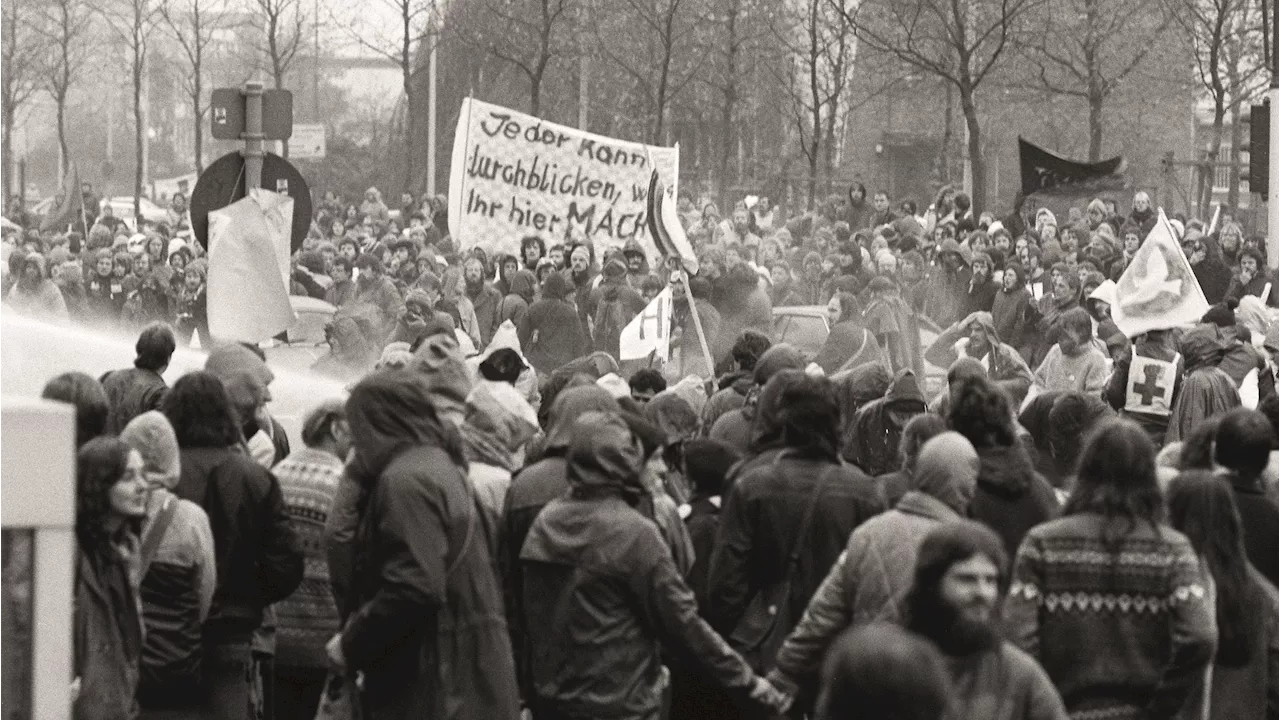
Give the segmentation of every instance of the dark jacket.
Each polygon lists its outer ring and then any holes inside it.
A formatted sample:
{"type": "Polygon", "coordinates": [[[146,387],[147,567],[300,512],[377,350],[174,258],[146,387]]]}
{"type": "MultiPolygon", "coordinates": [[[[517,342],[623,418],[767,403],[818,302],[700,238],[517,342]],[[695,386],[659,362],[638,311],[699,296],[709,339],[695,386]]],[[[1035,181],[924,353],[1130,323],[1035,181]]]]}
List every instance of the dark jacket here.
{"type": "Polygon", "coordinates": [[[753,595],[783,582],[792,548],[798,543],[801,549],[798,566],[792,580],[791,617],[781,619],[788,630],[796,625],[809,601],[842,551],[851,532],[865,521],[886,509],[874,481],[856,468],[838,466],[833,459],[804,458],[784,451],[767,464],[762,464],[738,477],[726,499],[710,567],[708,616],[716,629],[729,634],[739,623],[753,595]],[[803,518],[819,482],[826,480],[806,535],[800,536],[803,518]]]}
{"type": "Polygon", "coordinates": [[[303,572],[303,557],[276,478],[237,448],[190,448],[181,450],[181,477],[174,491],[179,497],[197,503],[207,513],[214,539],[217,570],[217,585],[211,610],[205,624],[205,639],[215,641],[252,632],[261,624],[263,608],[289,596],[300,584],[303,572]]]}
{"type": "Polygon", "coordinates": [[[879,476],[899,467],[898,447],[904,428],[911,418],[926,411],[926,404],[912,371],[900,370],[885,396],[867,404],[857,411],[851,423],[846,424],[847,434],[843,442],[842,458],[860,468],[870,476],[879,476]]]}
{"type": "Polygon", "coordinates": [[[1280,535],[1280,513],[1275,502],[1268,498],[1258,479],[1250,482],[1233,475],[1231,480],[1237,507],[1241,518],[1241,527],[1246,553],[1250,562],[1274,587],[1277,583],[1280,566],[1280,551],[1277,546],[1280,535]]]}
{"type": "Polygon", "coordinates": [[[375,717],[396,718],[424,717],[458,719],[515,718],[519,700],[498,582],[493,573],[479,517],[480,510],[465,474],[440,447],[413,446],[389,457],[373,482],[357,533],[352,612],[343,633],[342,647],[349,667],[365,674],[365,698],[375,717]]]}
{"type": "Polygon", "coordinates": [[[130,580],[127,562],[123,558],[109,557],[115,548],[98,548],[96,559],[83,552],[77,552],[77,581],[75,585],[74,624],[74,674],[80,681],[79,695],[74,702],[72,716],[75,720],[128,720],[139,715],[134,695],[138,683],[142,633],[136,595],[130,580]]]}
{"type": "Polygon", "coordinates": [[[710,397],[701,412],[702,426],[704,433],[709,433],[717,420],[724,415],[744,406],[748,394],[755,385],[750,372],[724,377],[720,383],[720,389],[710,397]]]}
{"type": "Polygon", "coordinates": [[[130,368],[109,372],[102,377],[101,382],[108,398],[110,407],[105,434],[118,435],[131,420],[145,412],[158,409],[167,389],[164,379],[155,371],[138,368],[130,368]]]}
{"type": "MultiPolygon", "coordinates": [[[[578,315],[571,303],[563,299],[545,296],[529,308],[518,330],[518,337],[526,356],[539,373],[549,374],[561,366],[586,353],[586,344],[578,315]]],[[[559,275],[548,276],[548,287],[558,278],[563,282],[559,275]]]]}
{"type": "Polygon", "coordinates": [[[1012,446],[976,448],[980,458],[980,469],[976,492],[970,507],[970,516],[994,530],[1003,540],[1009,557],[1014,557],[1023,538],[1032,527],[1056,517],[1059,509],[1059,503],[1051,485],[1034,468],[1030,457],[1020,442],[1012,446]]]}
{"type": "Polygon", "coordinates": [[[510,319],[503,316],[501,309],[505,300],[490,283],[483,283],[479,292],[473,296],[468,292],[467,296],[474,308],[482,344],[487,345],[492,339],[494,334],[504,319],[510,319]]]}
{"type": "Polygon", "coordinates": [[[989,277],[984,283],[976,284],[971,280],[965,296],[965,303],[961,314],[966,315],[976,312],[991,312],[1000,287],[989,277]]]}
{"type": "Polygon", "coordinates": [[[1028,311],[1031,305],[1031,295],[1023,282],[1019,282],[1012,291],[1001,290],[997,293],[991,310],[996,333],[1005,342],[1020,351],[1026,344],[1026,334],[1028,326],[1028,311]]]}

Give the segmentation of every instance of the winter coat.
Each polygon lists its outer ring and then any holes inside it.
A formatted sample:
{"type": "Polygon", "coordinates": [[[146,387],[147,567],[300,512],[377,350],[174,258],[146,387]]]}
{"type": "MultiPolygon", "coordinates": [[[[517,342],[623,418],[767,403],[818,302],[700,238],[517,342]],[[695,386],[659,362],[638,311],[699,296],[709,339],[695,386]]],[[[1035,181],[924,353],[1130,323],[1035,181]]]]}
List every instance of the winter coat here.
{"type": "Polygon", "coordinates": [[[340,309],[351,303],[355,299],[356,286],[354,281],[350,280],[344,280],[333,284],[333,285],[325,291],[324,300],[336,308],[340,309]]]}
{"type": "Polygon", "coordinates": [[[851,320],[838,323],[831,327],[830,332],[818,354],[814,357],[813,362],[819,365],[828,376],[841,370],[845,370],[872,363],[884,363],[885,359],[879,344],[874,335],[858,321],[851,320]]]}
{"type": "Polygon", "coordinates": [[[1001,642],[997,648],[971,655],[954,657],[944,656],[944,663],[949,672],[955,702],[948,716],[949,720],[1069,720],[1063,701],[1047,674],[1033,658],[1010,643],[1001,642]]]}
{"type": "Polygon", "coordinates": [[[132,419],[150,410],[158,410],[161,402],[168,388],[163,378],[155,371],[139,368],[129,368],[109,372],[102,377],[101,382],[109,401],[109,409],[105,434],[118,435],[132,419]]]}
{"type": "Polygon", "coordinates": [[[490,283],[484,283],[478,293],[473,296],[468,293],[467,297],[473,306],[478,325],[481,347],[487,346],[497,329],[505,319],[512,319],[518,326],[519,322],[501,312],[505,300],[490,283]]]}
{"type": "Polygon", "coordinates": [[[1275,718],[1277,714],[1277,678],[1278,646],[1277,617],[1280,613],[1275,585],[1256,572],[1250,572],[1250,580],[1254,592],[1263,599],[1262,607],[1264,631],[1256,634],[1252,639],[1249,661],[1244,666],[1230,667],[1215,664],[1210,672],[1209,705],[1208,720],[1234,720],[1238,718],[1275,718]]]}
{"type": "Polygon", "coordinates": [[[1280,291],[1280,284],[1277,280],[1277,274],[1273,269],[1263,268],[1246,283],[1242,283],[1239,274],[1234,275],[1223,297],[1225,298],[1234,297],[1238,299],[1248,296],[1255,296],[1263,300],[1266,305],[1273,308],[1277,306],[1277,298],[1280,291]],[[1260,298],[1267,285],[1271,285],[1267,298],[1260,298]]]}
{"type": "Polygon", "coordinates": [[[991,310],[996,333],[1006,343],[1012,347],[1020,349],[1027,345],[1028,314],[1031,304],[1031,296],[1024,284],[1019,283],[1012,292],[1001,290],[996,296],[991,310]]]}
{"type": "Polygon", "coordinates": [[[941,524],[961,520],[960,514],[937,499],[919,491],[909,491],[893,509],[867,520],[850,535],[846,547],[810,601],[804,615],[778,653],[777,672],[794,684],[803,685],[815,679],[831,642],[845,629],[875,621],[902,622],[905,610],[905,598],[914,581],[916,555],[923,538],[941,524]]]}
{"type": "Polygon", "coordinates": [[[1002,290],[993,279],[988,278],[986,282],[976,285],[971,281],[965,296],[965,302],[961,314],[966,315],[976,312],[991,312],[997,295],[1002,290]]]}
{"type": "Polygon", "coordinates": [[[276,478],[237,448],[189,448],[181,450],[181,476],[174,492],[181,498],[194,502],[206,512],[213,534],[217,559],[217,585],[210,614],[205,624],[205,639],[216,641],[252,632],[261,624],[264,608],[289,596],[301,583],[303,572],[303,557],[276,478]]]}
{"type": "Polygon", "coordinates": [[[578,315],[572,304],[565,300],[545,297],[530,307],[517,331],[521,347],[529,361],[540,374],[549,374],[570,361],[586,353],[587,347],[578,315]]]}
{"type": "MultiPolygon", "coordinates": [[[[855,468],[839,466],[834,459],[804,457],[786,451],[738,477],[725,500],[710,570],[708,616],[716,629],[728,634],[739,624],[753,596],[784,582],[793,546],[801,549],[798,564],[791,579],[791,617],[779,618],[787,630],[795,627],[809,601],[845,547],[849,535],[864,522],[884,510],[884,502],[871,478],[855,468]],[[808,528],[800,527],[815,491],[824,482],[808,528]]],[[[762,658],[770,666],[774,658],[762,658]]]]}
{"type": "Polygon", "coordinates": [[[990,349],[984,357],[977,358],[987,369],[988,377],[1008,392],[1016,404],[1020,404],[1033,383],[1033,375],[1017,349],[1004,342],[997,332],[991,313],[973,313],[947,328],[925,352],[925,359],[940,367],[949,368],[959,357],[971,357],[968,350],[969,342],[967,336],[969,326],[975,322],[980,323],[984,329],[990,349]]]}
{"type": "Polygon", "coordinates": [[[135,695],[139,679],[142,630],[137,596],[130,575],[129,561],[119,555],[119,549],[114,546],[106,548],[79,549],[77,556],[73,627],[74,675],[81,684],[72,708],[72,720],[129,720],[139,715],[135,695]]]}
{"type": "Polygon", "coordinates": [[[695,661],[721,685],[745,697],[755,677],[745,661],[730,649],[699,615],[693,592],[688,588],[655,524],[629,504],[615,486],[638,482],[642,452],[623,423],[616,419],[588,434],[578,433],[567,454],[567,473],[574,492],[549,503],[531,526],[521,554],[524,612],[540,621],[529,625],[530,643],[538,660],[531,670],[535,707],[560,717],[658,718],[669,678],[658,649],[665,647],[695,661]]]}
{"type": "Polygon", "coordinates": [[[884,397],[869,403],[858,410],[851,423],[847,423],[842,452],[842,459],[856,465],[869,475],[876,476],[889,472],[899,465],[898,448],[903,430],[912,417],[926,412],[926,404],[912,371],[903,369],[897,375],[884,397]]]}
{"type": "Polygon", "coordinates": [[[720,388],[708,400],[702,409],[701,422],[704,432],[709,432],[721,416],[741,408],[745,404],[748,393],[755,386],[750,373],[740,373],[720,379],[720,388]]]}
{"type": "Polygon", "coordinates": [[[976,493],[970,507],[970,517],[988,526],[1000,536],[1010,557],[1015,555],[1023,538],[1030,529],[1056,516],[1059,509],[1058,500],[1051,485],[1034,468],[1028,453],[1020,441],[1011,446],[981,447],[977,448],[981,464],[976,493]]]}
{"type": "Polygon", "coordinates": [[[1280,569],[1280,550],[1278,546],[1280,534],[1280,513],[1275,502],[1267,497],[1258,479],[1250,481],[1233,474],[1230,479],[1241,521],[1241,527],[1246,554],[1250,562],[1274,587],[1277,583],[1277,574],[1280,569]]]}
{"type": "Polygon", "coordinates": [[[404,299],[392,279],[383,276],[364,283],[357,281],[354,296],[352,303],[357,304],[366,303],[378,309],[379,331],[384,332],[393,326],[397,319],[403,315],[405,306],[404,299]]]}
{"type": "Polygon", "coordinates": [[[69,317],[67,305],[61,292],[54,282],[43,278],[35,288],[28,289],[22,281],[16,282],[9,290],[5,305],[22,315],[62,324],[68,323],[69,317]]]}

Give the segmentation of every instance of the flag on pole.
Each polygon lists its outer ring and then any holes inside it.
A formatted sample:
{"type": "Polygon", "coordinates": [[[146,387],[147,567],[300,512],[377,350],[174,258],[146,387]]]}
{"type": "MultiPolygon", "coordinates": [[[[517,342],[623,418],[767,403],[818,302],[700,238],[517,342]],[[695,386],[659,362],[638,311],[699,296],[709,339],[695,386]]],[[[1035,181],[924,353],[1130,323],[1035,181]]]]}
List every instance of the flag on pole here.
{"type": "Polygon", "coordinates": [[[655,353],[656,357],[665,361],[670,359],[670,340],[673,294],[669,284],[620,332],[620,360],[641,359],[655,353]]]}
{"type": "Polygon", "coordinates": [[[1111,307],[1112,318],[1120,330],[1130,338],[1151,330],[1167,329],[1198,322],[1210,307],[1162,209],[1155,225],[1116,284],[1115,291],[1116,303],[1111,307]]]}
{"type": "Polygon", "coordinates": [[[686,271],[693,275],[698,273],[698,260],[686,236],[679,219],[675,201],[660,179],[658,171],[654,170],[651,175],[649,187],[646,220],[648,231],[655,245],[664,258],[679,258],[686,271]]]}
{"type": "Polygon", "coordinates": [[[254,187],[248,196],[209,214],[209,237],[207,293],[210,335],[221,340],[260,342],[286,330],[295,318],[289,296],[289,250],[294,204],[290,196],[254,187]]]}
{"type": "Polygon", "coordinates": [[[80,181],[75,163],[71,163],[68,171],[64,176],[62,185],[59,189],[49,210],[41,220],[39,228],[41,232],[52,230],[65,230],[67,226],[79,218],[83,210],[83,201],[80,181]]]}

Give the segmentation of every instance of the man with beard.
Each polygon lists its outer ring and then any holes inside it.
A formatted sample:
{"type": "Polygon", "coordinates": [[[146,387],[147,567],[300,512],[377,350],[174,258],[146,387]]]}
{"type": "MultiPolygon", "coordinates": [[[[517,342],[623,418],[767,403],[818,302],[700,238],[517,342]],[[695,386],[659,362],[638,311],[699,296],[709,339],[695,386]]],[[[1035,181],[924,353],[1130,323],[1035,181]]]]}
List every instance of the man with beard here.
{"type": "Polygon", "coordinates": [[[953,239],[947,238],[940,243],[937,255],[937,264],[931,272],[924,295],[923,312],[941,327],[946,327],[958,319],[964,306],[970,279],[970,271],[966,268],[959,244],[953,239]]]}
{"type": "Polygon", "coordinates": [[[717,229],[715,240],[717,244],[725,245],[735,242],[742,246],[759,246],[760,238],[753,234],[750,229],[750,213],[743,203],[739,203],[734,209],[731,220],[722,222],[717,229]]]}
{"type": "Polygon", "coordinates": [[[649,263],[644,251],[638,242],[632,239],[625,244],[622,252],[626,263],[628,282],[632,288],[639,290],[643,280],[651,274],[649,263]]]}
{"type": "Polygon", "coordinates": [[[1051,268],[1050,275],[1052,292],[1040,299],[1037,310],[1038,314],[1038,342],[1034,343],[1031,364],[1038,367],[1058,340],[1062,327],[1062,317],[1069,311],[1080,306],[1079,297],[1079,274],[1072,272],[1064,263],[1058,263],[1051,268]]]}
{"type": "Polygon", "coordinates": [[[463,267],[465,288],[465,294],[474,307],[481,339],[482,346],[487,346],[502,321],[499,312],[503,297],[485,278],[483,261],[473,255],[466,260],[463,267]]]}
{"type": "Polygon", "coordinates": [[[907,597],[907,629],[932,641],[942,653],[952,681],[953,707],[948,717],[959,720],[1064,720],[1068,717],[1061,698],[1047,674],[1032,657],[1000,637],[998,614],[1001,590],[1007,569],[1007,558],[1000,539],[986,527],[973,521],[960,521],[941,525],[924,538],[917,557],[914,583],[907,597]]]}
{"type": "Polygon", "coordinates": [[[388,333],[404,312],[404,300],[392,280],[384,275],[383,262],[376,256],[365,254],[358,257],[355,264],[359,272],[356,282],[355,304],[370,304],[377,308],[379,314],[380,334],[388,333]]]}
{"type": "Polygon", "coordinates": [[[631,320],[645,309],[646,304],[639,294],[627,284],[627,268],[621,253],[615,252],[607,256],[602,274],[603,280],[590,294],[587,302],[591,312],[591,333],[594,349],[607,352],[617,357],[619,353],[619,343],[620,333],[631,320]]]}
{"type": "Polygon", "coordinates": [[[892,223],[895,218],[894,214],[890,206],[890,201],[885,191],[880,191],[874,194],[873,203],[874,213],[871,218],[871,227],[875,228],[892,223]]]}
{"type": "Polygon", "coordinates": [[[1015,403],[1020,404],[1033,382],[1033,374],[1017,350],[1003,341],[997,332],[991,313],[979,312],[970,315],[946,329],[925,352],[925,359],[940,367],[951,367],[959,358],[970,358],[977,361],[986,372],[987,376],[1008,392],[1015,403]]]}
{"type": "Polygon", "coordinates": [[[540,236],[533,235],[522,238],[521,243],[521,258],[524,268],[530,271],[536,271],[538,263],[546,254],[546,247],[545,242],[540,236]]]}
{"type": "Polygon", "coordinates": [[[43,255],[32,253],[22,259],[21,274],[16,282],[10,289],[5,302],[6,307],[25,315],[64,324],[69,320],[68,312],[64,297],[55,283],[49,279],[43,255]]]}
{"type": "Polygon", "coordinates": [[[993,263],[989,254],[985,252],[978,252],[973,255],[970,266],[971,278],[968,288],[963,313],[967,315],[976,312],[987,312],[991,311],[999,288],[992,277],[993,263]]]}
{"type": "Polygon", "coordinates": [[[582,337],[590,338],[589,318],[594,308],[590,302],[591,293],[601,283],[596,265],[593,246],[588,241],[573,244],[569,248],[569,277],[572,287],[571,298],[577,309],[582,337]]]}
{"type": "Polygon", "coordinates": [[[714,360],[718,364],[728,355],[737,339],[744,330],[752,329],[767,335],[772,335],[772,303],[767,292],[761,288],[761,277],[746,264],[740,264],[713,281],[712,303],[720,314],[721,324],[717,335],[707,334],[714,360]]]}

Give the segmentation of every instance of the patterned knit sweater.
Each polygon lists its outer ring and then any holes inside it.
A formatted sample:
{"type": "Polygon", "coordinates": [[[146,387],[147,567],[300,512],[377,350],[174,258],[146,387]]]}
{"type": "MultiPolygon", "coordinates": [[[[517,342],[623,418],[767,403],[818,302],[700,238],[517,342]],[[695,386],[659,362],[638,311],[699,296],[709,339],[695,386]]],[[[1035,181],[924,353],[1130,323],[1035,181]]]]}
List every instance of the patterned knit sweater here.
{"type": "MultiPolygon", "coordinates": [[[[1157,528],[1143,522],[1122,537],[1117,548],[1108,548],[1102,536],[1107,522],[1101,515],[1087,513],[1068,516],[1032,528],[1018,551],[1006,612],[1013,641],[1039,661],[1059,691],[1072,718],[1079,720],[1149,720],[1172,717],[1182,709],[1213,657],[1217,636],[1213,603],[1202,582],[1198,559],[1185,536],[1164,525],[1157,528]]],[[[1122,532],[1126,521],[1114,521],[1122,532]]]]}

